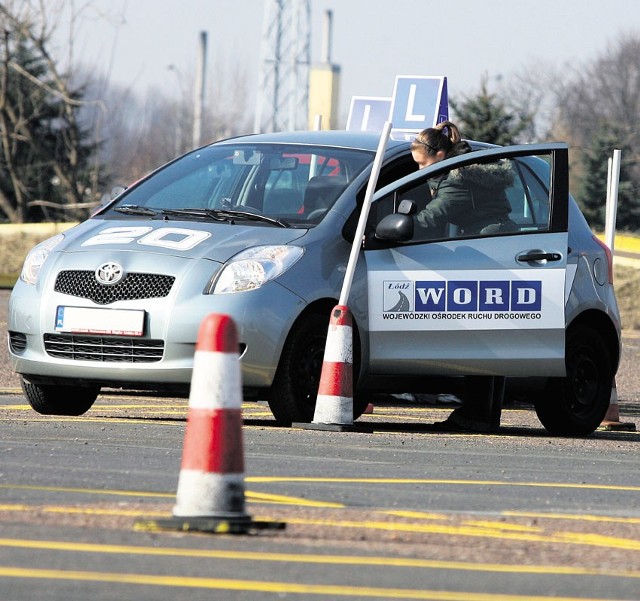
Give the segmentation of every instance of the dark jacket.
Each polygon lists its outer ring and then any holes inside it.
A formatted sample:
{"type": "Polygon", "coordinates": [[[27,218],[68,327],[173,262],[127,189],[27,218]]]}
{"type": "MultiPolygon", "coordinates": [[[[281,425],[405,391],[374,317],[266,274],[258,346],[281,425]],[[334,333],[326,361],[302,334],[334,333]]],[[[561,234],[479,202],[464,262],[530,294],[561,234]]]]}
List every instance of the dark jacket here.
{"type": "Polygon", "coordinates": [[[496,162],[498,163],[477,164],[452,170],[442,176],[430,180],[431,201],[416,216],[418,223],[438,235],[448,223],[457,225],[459,235],[471,235],[479,233],[485,228],[491,228],[485,232],[507,230],[513,225],[509,218],[511,207],[506,195],[505,191],[513,182],[513,174],[509,162],[496,162]]]}

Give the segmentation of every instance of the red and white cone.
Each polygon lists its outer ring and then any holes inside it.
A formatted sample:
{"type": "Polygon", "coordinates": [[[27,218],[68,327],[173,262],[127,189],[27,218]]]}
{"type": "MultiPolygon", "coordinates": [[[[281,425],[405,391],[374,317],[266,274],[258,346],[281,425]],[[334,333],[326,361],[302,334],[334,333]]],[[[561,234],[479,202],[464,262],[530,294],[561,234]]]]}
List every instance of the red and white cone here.
{"type": "Polygon", "coordinates": [[[600,429],[609,430],[635,431],[635,423],[631,422],[620,422],[619,405],[616,382],[614,377],[611,393],[610,404],[608,410],[600,426],[600,429]]]}
{"type": "Polygon", "coordinates": [[[237,331],[234,321],[227,315],[209,314],[202,322],[199,329],[194,359],[187,420],[176,502],[173,511],[173,519],[156,521],[154,526],[219,533],[243,533],[255,528],[282,527],[279,523],[254,522],[245,510],[244,455],[242,433],[242,390],[237,331]]]}
{"type": "Polygon", "coordinates": [[[325,349],[317,399],[314,415],[313,423],[353,425],[353,343],[352,320],[349,310],[346,306],[337,305],[332,311],[325,349]]]}
{"type": "Polygon", "coordinates": [[[200,327],[194,359],[187,424],[174,515],[194,517],[199,516],[232,517],[236,519],[248,519],[245,509],[244,490],[244,455],[242,435],[242,417],[241,412],[242,398],[237,336],[235,325],[229,316],[212,314],[204,319],[200,327]]]}
{"type": "Polygon", "coordinates": [[[338,305],[332,309],[325,349],[319,387],[313,420],[311,424],[294,424],[303,428],[318,429],[364,431],[372,431],[369,427],[353,426],[353,342],[352,319],[350,311],[346,306],[338,305]]]}

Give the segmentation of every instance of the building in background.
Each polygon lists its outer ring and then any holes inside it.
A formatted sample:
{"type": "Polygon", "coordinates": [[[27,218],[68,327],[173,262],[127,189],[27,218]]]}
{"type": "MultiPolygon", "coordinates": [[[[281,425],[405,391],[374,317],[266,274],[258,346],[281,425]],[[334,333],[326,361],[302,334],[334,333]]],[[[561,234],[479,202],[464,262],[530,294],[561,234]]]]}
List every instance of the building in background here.
{"type": "Polygon", "coordinates": [[[331,62],[332,24],[332,11],[325,11],[321,55],[321,61],[313,66],[310,70],[308,124],[310,129],[315,129],[320,125],[321,129],[339,129],[339,115],[340,67],[331,62]]]}

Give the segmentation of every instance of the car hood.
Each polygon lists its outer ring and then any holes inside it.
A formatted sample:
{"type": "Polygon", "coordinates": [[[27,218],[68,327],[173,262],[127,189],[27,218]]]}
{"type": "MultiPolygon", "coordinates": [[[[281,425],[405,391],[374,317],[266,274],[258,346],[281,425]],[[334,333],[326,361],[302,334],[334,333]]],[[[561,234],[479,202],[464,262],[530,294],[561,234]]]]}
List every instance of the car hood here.
{"type": "Polygon", "coordinates": [[[286,245],[304,236],[309,231],[305,229],[281,228],[267,225],[216,223],[206,223],[198,221],[103,220],[94,218],[84,222],[66,232],[64,240],[54,251],[66,253],[94,253],[98,251],[107,251],[130,252],[172,256],[193,259],[203,258],[223,263],[242,250],[255,246],[268,245],[286,245]]]}

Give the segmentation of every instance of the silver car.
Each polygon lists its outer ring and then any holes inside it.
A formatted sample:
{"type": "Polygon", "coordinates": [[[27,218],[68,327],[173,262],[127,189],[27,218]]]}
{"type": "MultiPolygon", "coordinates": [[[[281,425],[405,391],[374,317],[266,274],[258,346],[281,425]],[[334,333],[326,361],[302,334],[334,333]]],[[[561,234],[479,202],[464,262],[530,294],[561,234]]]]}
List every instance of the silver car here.
{"type": "MultiPolygon", "coordinates": [[[[253,135],[218,142],[177,158],[123,192],[85,222],[35,247],[28,255],[10,301],[8,332],[12,363],[32,407],[40,413],[78,415],[90,409],[102,387],[182,392],[189,388],[196,337],[201,320],[209,313],[230,314],[238,327],[245,398],[267,399],[275,418],[282,423],[312,420],[330,312],[337,302],[379,138],[376,134],[332,131],[253,135]]],[[[534,400],[542,424],[552,433],[587,434],[599,425],[606,411],[620,355],[620,321],[612,283],[611,255],[594,236],[568,190],[568,147],[560,143],[505,147],[472,143],[474,151],[417,171],[406,139],[388,141],[348,301],[354,324],[354,418],[361,415],[373,391],[416,392],[432,390],[433,382],[470,374],[504,375],[513,378],[542,378],[545,387],[534,400]],[[436,230],[423,227],[415,218],[431,199],[435,182],[445,174],[469,173],[493,166],[511,172],[506,194],[511,205],[509,223],[469,229],[450,223],[436,230]]]]}

